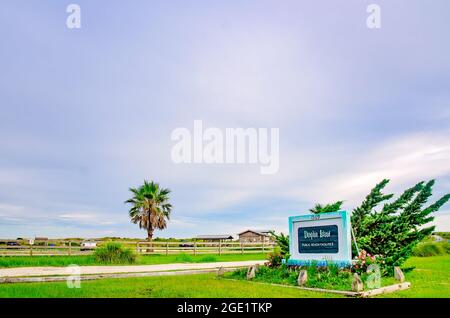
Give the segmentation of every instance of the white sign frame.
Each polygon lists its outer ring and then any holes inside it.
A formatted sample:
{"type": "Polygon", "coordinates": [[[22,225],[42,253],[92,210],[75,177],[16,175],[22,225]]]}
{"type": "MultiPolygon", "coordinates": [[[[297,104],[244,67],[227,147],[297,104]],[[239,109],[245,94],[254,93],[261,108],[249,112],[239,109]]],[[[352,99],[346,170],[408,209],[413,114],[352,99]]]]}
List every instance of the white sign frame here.
{"type": "Polygon", "coordinates": [[[341,266],[346,266],[351,265],[351,258],[352,254],[351,247],[351,232],[350,217],[346,210],[327,213],[302,215],[289,217],[289,239],[290,257],[287,264],[299,266],[311,264],[313,262],[317,262],[317,266],[326,265],[329,263],[335,263],[341,266]],[[311,227],[326,226],[329,225],[337,225],[338,231],[338,253],[300,253],[298,247],[298,229],[304,227],[311,227]]]}

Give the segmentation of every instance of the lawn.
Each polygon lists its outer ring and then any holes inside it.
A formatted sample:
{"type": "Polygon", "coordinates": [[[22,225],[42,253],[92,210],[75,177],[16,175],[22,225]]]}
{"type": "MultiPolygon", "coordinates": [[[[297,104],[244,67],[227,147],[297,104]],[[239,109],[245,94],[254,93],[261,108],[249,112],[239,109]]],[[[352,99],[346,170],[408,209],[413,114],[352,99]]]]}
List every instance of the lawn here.
{"type": "MultiPolygon", "coordinates": [[[[235,281],[217,278],[215,274],[203,274],[199,275],[171,276],[109,279],[90,281],[81,281],[81,289],[69,289],[65,283],[35,283],[5,284],[0,286],[0,297],[180,297],[184,298],[201,297],[212,297],[216,298],[237,297],[242,298],[257,297],[336,297],[335,295],[298,290],[293,288],[288,288],[258,284],[247,281],[235,281]]],[[[412,289],[386,295],[384,297],[450,297],[450,255],[445,256],[429,257],[420,258],[414,257],[408,261],[407,266],[416,266],[415,270],[406,274],[407,281],[412,283],[412,289]]]]}
{"type": "Polygon", "coordinates": [[[392,294],[385,295],[384,297],[415,297],[438,298],[442,297],[446,298],[450,298],[450,255],[445,256],[423,257],[413,257],[406,262],[405,267],[411,266],[415,266],[415,269],[411,272],[405,274],[407,281],[411,282],[412,286],[410,289],[392,294]]]}
{"type": "Polygon", "coordinates": [[[65,282],[45,283],[8,284],[0,287],[0,298],[5,297],[31,297],[35,298],[62,297],[66,298],[71,297],[152,297],[169,297],[192,298],[199,297],[220,298],[264,297],[323,297],[328,296],[323,294],[307,292],[289,288],[277,287],[269,287],[262,285],[257,285],[251,282],[242,282],[227,280],[216,278],[216,274],[200,274],[198,275],[174,276],[167,276],[136,278],[107,279],[94,281],[81,281],[81,289],[69,289],[65,282]]]}
{"type": "MultiPolygon", "coordinates": [[[[216,262],[235,261],[258,260],[263,260],[267,258],[267,254],[244,254],[202,255],[195,255],[179,254],[177,255],[138,255],[135,265],[167,264],[170,263],[193,263],[216,262]]],[[[64,266],[74,264],[82,266],[91,265],[109,265],[97,262],[92,255],[88,255],[84,256],[6,256],[0,257],[0,268],[11,267],[64,266]]]]}

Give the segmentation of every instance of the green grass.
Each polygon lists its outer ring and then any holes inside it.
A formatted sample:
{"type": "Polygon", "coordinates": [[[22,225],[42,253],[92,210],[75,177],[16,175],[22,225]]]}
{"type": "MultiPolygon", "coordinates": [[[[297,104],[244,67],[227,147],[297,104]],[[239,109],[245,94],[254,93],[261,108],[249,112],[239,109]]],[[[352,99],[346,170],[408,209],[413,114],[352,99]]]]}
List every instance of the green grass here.
{"type": "MultiPolygon", "coordinates": [[[[168,264],[169,263],[200,263],[205,262],[228,261],[263,260],[267,258],[267,254],[237,254],[211,255],[207,254],[203,255],[195,255],[179,254],[177,255],[142,255],[138,256],[134,265],[168,264]]],[[[105,264],[98,262],[93,255],[87,255],[85,256],[6,256],[0,257],[0,268],[11,267],[63,266],[67,266],[71,264],[76,264],[81,266],[90,265],[105,265],[105,264]]]]}
{"type": "MultiPolygon", "coordinates": [[[[69,289],[64,282],[48,283],[33,283],[5,284],[0,286],[0,297],[180,297],[184,298],[203,297],[225,298],[230,297],[244,298],[257,297],[337,297],[337,295],[298,290],[293,288],[288,288],[273,286],[246,281],[236,281],[223,278],[217,278],[215,274],[202,274],[200,275],[172,276],[109,279],[90,281],[81,281],[81,289],[69,289]]],[[[442,256],[421,258],[417,257],[411,258],[404,266],[416,266],[415,270],[406,274],[406,278],[412,285],[411,289],[382,296],[385,297],[450,297],[450,255],[442,256]]]]}
{"type": "Polygon", "coordinates": [[[205,297],[211,298],[244,297],[322,297],[329,296],[319,293],[312,293],[289,288],[277,287],[272,287],[268,288],[264,285],[257,285],[251,282],[232,281],[218,278],[213,274],[198,274],[200,275],[170,276],[139,278],[108,279],[93,281],[81,281],[81,289],[69,289],[65,283],[40,283],[10,284],[1,286],[0,291],[0,297],[14,297],[18,298],[29,297],[35,298],[60,297],[68,298],[75,297],[83,298],[88,297],[176,297],[186,298],[205,297]]]}
{"type": "Polygon", "coordinates": [[[392,294],[388,294],[383,297],[408,297],[441,298],[450,298],[450,255],[444,255],[446,256],[423,257],[413,257],[406,262],[405,267],[412,266],[416,267],[413,271],[405,274],[407,281],[411,282],[412,286],[410,289],[392,294]]]}

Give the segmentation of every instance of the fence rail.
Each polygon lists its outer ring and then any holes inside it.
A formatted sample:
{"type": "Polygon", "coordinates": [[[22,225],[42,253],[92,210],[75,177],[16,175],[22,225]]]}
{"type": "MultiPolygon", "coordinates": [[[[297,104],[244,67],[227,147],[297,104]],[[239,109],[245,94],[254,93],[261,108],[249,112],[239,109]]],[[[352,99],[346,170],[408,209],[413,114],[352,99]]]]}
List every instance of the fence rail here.
{"type": "MultiPolygon", "coordinates": [[[[180,254],[182,253],[195,255],[200,254],[238,254],[267,253],[273,251],[277,244],[270,242],[243,243],[239,242],[149,242],[116,242],[133,249],[139,254],[145,255],[154,254],[180,254]]],[[[0,256],[33,256],[84,255],[88,255],[93,253],[93,249],[83,248],[78,243],[70,242],[59,243],[65,245],[22,245],[14,246],[0,245],[0,256]]],[[[109,242],[100,242],[99,245],[100,246],[109,242]]]]}
{"type": "Polygon", "coordinates": [[[183,243],[175,242],[140,242],[136,244],[136,249],[139,254],[169,254],[186,253],[195,255],[198,254],[233,254],[264,253],[273,251],[275,244],[271,242],[253,243],[227,242],[187,242],[183,243]]]}

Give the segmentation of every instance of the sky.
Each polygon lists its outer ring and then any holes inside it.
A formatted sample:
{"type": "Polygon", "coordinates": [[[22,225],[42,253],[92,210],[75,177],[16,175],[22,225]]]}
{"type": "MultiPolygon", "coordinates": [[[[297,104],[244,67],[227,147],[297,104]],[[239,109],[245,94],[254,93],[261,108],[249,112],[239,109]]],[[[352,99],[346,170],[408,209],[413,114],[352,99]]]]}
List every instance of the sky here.
{"type": "MultiPolygon", "coordinates": [[[[287,216],[305,214],[315,204],[344,200],[343,209],[350,211],[356,207],[375,184],[385,178],[392,180],[385,191],[396,194],[422,180],[436,179],[432,201],[450,192],[450,3],[446,0],[344,1],[206,0],[172,1],[2,0],[0,4],[0,238],[45,236],[52,237],[146,237],[146,233],[130,222],[126,201],[130,196],[129,187],[138,187],[146,178],[171,189],[172,216],[166,230],[155,233],[161,237],[190,237],[203,234],[236,234],[245,229],[270,229],[287,232],[287,216]],[[172,131],[180,126],[193,130],[194,120],[202,120],[205,127],[279,128],[280,165],[277,173],[263,175],[255,164],[177,164],[171,159],[172,131]],[[68,29],[66,7],[73,2],[81,8],[81,28],[68,29]],[[381,9],[381,28],[367,28],[367,5],[377,3],[381,9]]],[[[439,231],[450,231],[450,204],[446,204],[437,214],[434,222],[439,231]]]]}

